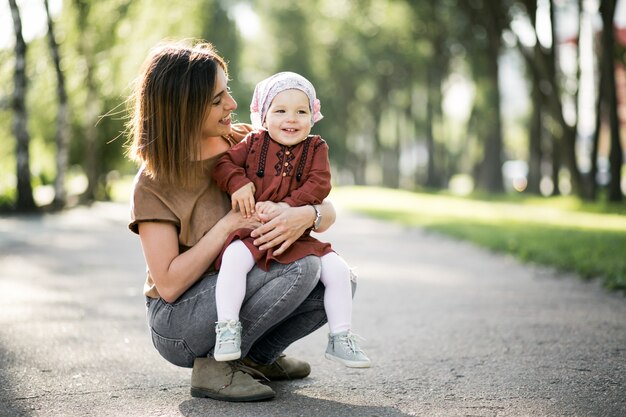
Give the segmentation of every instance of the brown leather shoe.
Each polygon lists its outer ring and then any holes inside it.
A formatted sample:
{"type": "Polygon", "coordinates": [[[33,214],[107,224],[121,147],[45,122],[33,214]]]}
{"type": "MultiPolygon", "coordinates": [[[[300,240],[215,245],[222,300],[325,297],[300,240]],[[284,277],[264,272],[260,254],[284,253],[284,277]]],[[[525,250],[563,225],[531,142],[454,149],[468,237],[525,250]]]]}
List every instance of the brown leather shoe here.
{"type": "Polygon", "coordinates": [[[310,365],[306,362],[292,358],[288,358],[283,353],[275,362],[269,365],[260,365],[248,358],[244,358],[242,361],[244,365],[261,373],[270,381],[284,380],[301,379],[307,377],[311,371],[310,365]]]}
{"type": "Polygon", "coordinates": [[[195,358],[191,380],[191,394],[193,397],[206,398],[210,398],[218,400],[237,402],[266,400],[274,397],[275,393],[271,388],[254,379],[250,374],[256,374],[256,371],[250,369],[238,362],[217,362],[214,358],[195,358]]]}

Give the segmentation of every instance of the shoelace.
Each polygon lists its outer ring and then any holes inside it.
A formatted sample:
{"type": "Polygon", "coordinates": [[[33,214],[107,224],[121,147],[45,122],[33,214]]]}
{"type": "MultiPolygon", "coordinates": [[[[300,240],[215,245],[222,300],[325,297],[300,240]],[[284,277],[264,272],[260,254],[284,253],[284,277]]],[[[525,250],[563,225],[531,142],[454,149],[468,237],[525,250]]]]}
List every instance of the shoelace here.
{"type": "Polygon", "coordinates": [[[217,327],[216,332],[220,334],[221,341],[219,341],[220,345],[223,344],[232,343],[236,338],[235,336],[238,330],[237,327],[237,321],[233,320],[229,320],[231,321],[227,321],[224,327],[217,327]],[[221,339],[221,335],[228,331],[229,331],[231,335],[230,337],[222,338],[221,339]]]}
{"type": "Polygon", "coordinates": [[[347,335],[340,338],[349,348],[353,353],[363,352],[362,351],[357,345],[357,340],[365,341],[363,340],[366,340],[362,337],[358,335],[348,331],[347,335]]]}
{"type": "Polygon", "coordinates": [[[235,361],[223,362],[229,366],[231,370],[229,382],[223,385],[220,389],[224,389],[231,385],[234,378],[236,372],[242,372],[250,375],[253,377],[258,376],[256,377],[262,378],[269,381],[263,374],[245,365],[239,360],[235,361]]]}
{"type": "Polygon", "coordinates": [[[252,376],[256,376],[265,380],[269,382],[270,380],[262,373],[250,367],[245,365],[241,360],[237,360],[237,361],[226,362],[232,367],[233,373],[237,371],[241,371],[245,373],[249,374],[252,376]]]}

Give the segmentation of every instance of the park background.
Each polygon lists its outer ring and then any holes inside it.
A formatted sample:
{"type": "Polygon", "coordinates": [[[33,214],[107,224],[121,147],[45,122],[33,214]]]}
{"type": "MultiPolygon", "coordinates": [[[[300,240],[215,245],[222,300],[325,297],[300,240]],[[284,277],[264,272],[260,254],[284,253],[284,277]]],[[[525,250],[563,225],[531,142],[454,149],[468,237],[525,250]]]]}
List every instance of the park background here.
{"type": "Polygon", "coordinates": [[[211,41],[229,62],[232,92],[239,105],[237,120],[249,122],[248,106],[255,83],[276,71],[291,70],[303,74],[316,85],[325,119],[314,127],[329,143],[335,190],[332,197],[340,204],[369,214],[454,235],[527,260],[575,271],[585,278],[599,277],[611,289],[626,289],[626,241],[624,157],[626,116],[626,0],[505,0],[494,2],[482,0],[320,0],[304,2],[276,0],[199,0],[176,2],[159,0],[53,1],[10,0],[0,3],[0,204],[4,216],[34,211],[47,212],[105,200],[128,201],[130,181],[137,168],[125,158],[127,98],[148,50],[164,39],[197,38],[211,41]]]}

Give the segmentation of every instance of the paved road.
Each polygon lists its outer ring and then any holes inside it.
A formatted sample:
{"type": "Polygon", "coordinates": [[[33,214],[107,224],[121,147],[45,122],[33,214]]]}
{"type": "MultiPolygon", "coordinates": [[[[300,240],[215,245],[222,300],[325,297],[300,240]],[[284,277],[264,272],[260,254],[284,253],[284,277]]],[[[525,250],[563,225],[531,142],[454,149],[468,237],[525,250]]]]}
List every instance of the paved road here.
{"type": "Polygon", "coordinates": [[[152,348],[145,323],[142,295],[144,265],[138,239],[125,229],[127,207],[113,204],[97,204],[90,209],[79,208],[54,216],[0,218],[0,416],[419,416],[626,416],[626,297],[607,293],[595,283],[589,283],[543,268],[523,266],[508,257],[495,255],[472,246],[420,230],[411,230],[340,212],[340,221],[326,236],[349,262],[358,268],[359,284],[354,311],[354,330],[366,338],[365,347],[375,366],[368,370],[349,370],[324,359],[325,328],[290,347],[287,352],[310,361],[314,371],[306,380],[271,384],[279,393],[274,401],[252,404],[233,404],[193,398],[188,395],[190,371],[166,363],[152,348]]]}

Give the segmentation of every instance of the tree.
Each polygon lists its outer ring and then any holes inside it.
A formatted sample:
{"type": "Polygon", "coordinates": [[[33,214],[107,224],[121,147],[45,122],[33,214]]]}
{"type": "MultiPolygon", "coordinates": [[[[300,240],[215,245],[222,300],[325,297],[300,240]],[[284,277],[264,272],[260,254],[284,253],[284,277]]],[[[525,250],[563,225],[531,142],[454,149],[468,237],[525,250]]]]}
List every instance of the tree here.
{"type": "Polygon", "coordinates": [[[16,149],[17,169],[17,194],[16,211],[21,212],[32,211],[36,209],[36,205],[33,196],[31,181],[30,167],[29,158],[30,160],[29,148],[30,136],[27,129],[28,116],[25,102],[26,102],[27,79],[26,74],[26,57],[27,47],[22,34],[22,26],[20,12],[15,0],[9,0],[14,25],[15,39],[15,64],[13,101],[12,105],[14,113],[13,130],[17,143],[16,149]]]}
{"type": "Polygon", "coordinates": [[[609,201],[620,202],[623,200],[623,194],[621,190],[621,174],[623,162],[623,151],[621,145],[620,135],[619,116],[617,112],[617,95],[615,77],[615,45],[613,31],[613,23],[615,12],[616,0],[605,0],[600,3],[600,11],[603,23],[602,37],[603,41],[602,60],[602,66],[604,82],[606,87],[604,91],[606,94],[605,98],[609,112],[609,119],[611,143],[610,149],[609,160],[610,164],[609,201]]]}
{"type": "Polygon", "coordinates": [[[447,179],[444,173],[444,138],[436,136],[436,132],[442,133],[443,117],[443,85],[446,78],[451,57],[447,47],[447,40],[450,35],[450,30],[444,18],[446,12],[450,13],[451,9],[448,3],[439,1],[422,3],[408,2],[412,10],[414,20],[421,20],[422,24],[414,25],[414,36],[427,41],[429,53],[424,57],[428,66],[423,70],[426,74],[426,114],[424,126],[427,155],[428,160],[425,185],[430,188],[439,188],[446,185],[447,179]]]}
{"type": "Polygon", "coordinates": [[[49,8],[48,0],[44,0],[44,4],[47,18],[48,28],[47,34],[49,47],[56,76],[58,105],[57,114],[56,139],[57,150],[56,151],[56,174],[54,184],[55,196],[52,204],[56,209],[63,208],[66,204],[67,199],[65,187],[65,175],[68,165],[70,133],[69,126],[69,110],[67,94],[65,86],[65,78],[61,67],[59,47],[55,34],[54,27],[49,8]]]}
{"type": "Polygon", "coordinates": [[[242,84],[240,77],[232,75],[240,73],[245,69],[240,67],[241,40],[240,35],[235,24],[229,15],[228,6],[226,0],[202,0],[198,9],[203,11],[203,18],[200,27],[200,38],[213,44],[221,55],[227,60],[229,71],[231,75],[231,89],[233,96],[238,103],[249,103],[250,96],[242,84]]]}
{"type": "MultiPolygon", "coordinates": [[[[563,89],[559,80],[559,76],[564,76],[559,72],[557,63],[559,45],[557,35],[557,25],[555,17],[556,9],[554,0],[550,0],[550,15],[552,34],[552,46],[550,51],[551,59],[549,63],[548,81],[551,86],[551,93],[547,95],[551,117],[560,129],[556,133],[554,140],[559,149],[553,154],[559,158],[553,161],[553,179],[555,186],[554,190],[557,190],[558,180],[558,173],[561,157],[564,159],[564,163],[569,172],[569,177],[573,193],[580,196],[582,192],[581,181],[581,175],[577,164],[576,151],[576,145],[578,116],[576,110],[576,117],[573,124],[568,123],[565,119],[563,111],[563,89]]],[[[573,101],[577,109],[577,100],[579,79],[577,76],[575,91],[569,94],[574,97],[573,101]]]]}
{"type": "Polygon", "coordinates": [[[523,0],[521,3],[525,9],[534,31],[535,45],[530,48],[518,40],[517,45],[525,60],[531,74],[533,111],[531,118],[530,139],[529,187],[531,191],[537,191],[540,178],[539,165],[546,151],[551,151],[553,194],[560,193],[558,186],[561,167],[565,166],[569,173],[572,192],[578,195],[582,194],[581,175],[577,163],[576,146],[578,115],[575,109],[576,117],[573,123],[569,123],[564,116],[564,100],[569,98],[577,110],[577,103],[579,76],[578,63],[573,80],[574,88],[565,92],[563,87],[565,76],[559,68],[559,50],[562,46],[558,43],[556,15],[557,11],[555,2],[550,0],[549,7],[551,38],[551,45],[541,45],[539,41],[536,15],[538,10],[538,2],[534,0],[523,0]],[[550,137],[542,141],[545,132],[550,137]]]}
{"type": "Polygon", "coordinates": [[[503,46],[502,41],[503,30],[509,25],[506,16],[506,6],[498,2],[484,2],[480,1],[467,3],[461,0],[460,5],[468,14],[475,26],[475,30],[478,35],[468,46],[471,52],[469,58],[472,68],[475,81],[478,87],[477,99],[472,113],[473,125],[477,132],[482,143],[482,157],[475,166],[475,181],[477,188],[490,192],[503,192],[502,160],[503,156],[502,127],[500,93],[498,82],[499,78],[499,61],[503,46]]]}
{"type": "Polygon", "coordinates": [[[75,22],[78,35],[77,48],[80,64],[83,69],[84,98],[82,102],[84,114],[81,129],[84,137],[82,163],[87,179],[87,188],[80,197],[83,202],[109,198],[106,178],[111,160],[110,153],[111,147],[103,146],[108,142],[113,141],[118,133],[112,134],[108,130],[112,124],[118,124],[110,117],[101,117],[119,105],[119,91],[107,87],[114,82],[115,71],[112,67],[115,61],[111,55],[124,47],[125,40],[117,40],[117,29],[122,25],[131,5],[131,0],[121,0],[105,2],[98,2],[91,0],[73,0],[71,4],[76,11],[75,22]],[[117,104],[111,104],[114,95],[117,104]]]}
{"type": "MultiPolygon", "coordinates": [[[[541,90],[542,80],[542,75],[535,65],[527,65],[527,71],[530,79],[531,89],[531,102],[532,104],[529,129],[528,178],[527,191],[534,194],[540,194],[540,184],[542,177],[541,165],[544,157],[543,146],[545,129],[543,120],[545,109],[543,95],[541,90]]],[[[546,51],[537,38],[537,0],[524,0],[523,2],[531,24],[535,34],[535,42],[534,47],[526,49],[518,39],[517,45],[521,50],[523,54],[529,54],[528,59],[533,62],[547,60],[546,51]]]]}

